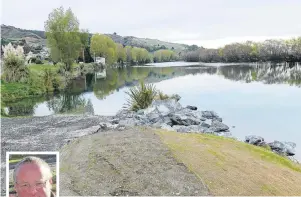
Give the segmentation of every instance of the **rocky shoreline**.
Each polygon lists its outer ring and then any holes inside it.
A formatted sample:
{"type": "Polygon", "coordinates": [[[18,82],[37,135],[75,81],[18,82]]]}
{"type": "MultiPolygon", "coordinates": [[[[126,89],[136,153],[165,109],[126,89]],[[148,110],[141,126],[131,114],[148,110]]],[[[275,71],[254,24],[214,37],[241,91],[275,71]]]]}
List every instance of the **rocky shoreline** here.
{"type": "MultiPolygon", "coordinates": [[[[147,126],[155,128],[159,128],[172,131],[186,133],[204,133],[233,138],[236,139],[232,134],[229,127],[225,124],[220,116],[215,111],[200,111],[194,106],[189,106],[183,107],[178,101],[180,100],[180,96],[176,95],[174,99],[156,100],[146,109],[135,112],[125,109],[120,110],[109,122],[104,122],[100,124],[102,129],[111,128],[115,128],[122,129],[126,127],[141,126],[147,126]]],[[[251,135],[246,137],[244,141],[247,143],[258,146],[265,147],[280,155],[285,156],[296,162],[298,161],[291,156],[295,156],[295,150],[296,144],[292,142],[283,142],[275,140],[274,142],[265,142],[263,137],[251,135]]]]}

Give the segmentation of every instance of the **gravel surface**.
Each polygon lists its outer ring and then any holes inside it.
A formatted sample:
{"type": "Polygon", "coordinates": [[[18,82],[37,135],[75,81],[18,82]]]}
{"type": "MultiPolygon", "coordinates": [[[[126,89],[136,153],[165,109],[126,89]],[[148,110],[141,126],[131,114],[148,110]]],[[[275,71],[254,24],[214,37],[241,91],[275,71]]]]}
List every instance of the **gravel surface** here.
{"type": "Polygon", "coordinates": [[[65,144],[69,141],[75,138],[94,133],[100,131],[99,122],[104,122],[110,117],[92,116],[46,116],[44,117],[9,118],[1,118],[1,196],[5,195],[5,167],[6,151],[57,151],[65,144]]]}

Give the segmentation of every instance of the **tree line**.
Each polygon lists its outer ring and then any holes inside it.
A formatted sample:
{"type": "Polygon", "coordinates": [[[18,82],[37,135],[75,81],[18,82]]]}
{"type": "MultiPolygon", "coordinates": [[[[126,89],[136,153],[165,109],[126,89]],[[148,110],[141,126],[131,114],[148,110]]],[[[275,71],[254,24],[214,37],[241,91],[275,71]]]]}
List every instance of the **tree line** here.
{"type": "Polygon", "coordinates": [[[237,43],[229,44],[217,49],[212,49],[200,48],[192,51],[188,51],[183,54],[184,61],[197,62],[199,61],[204,62],[265,62],[269,61],[274,62],[301,62],[301,37],[286,40],[280,39],[279,40],[273,39],[267,40],[263,42],[256,42],[248,41],[244,43],[237,43]]]}
{"type": "Polygon", "coordinates": [[[98,33],[91,36],[90,49],[92,56],[98,56],[105,57],[107,65],[111,65],[115,63],[122,64],[126,62],[130,64],[141,64],[153,62],[160,62],[173,61],[178,59],[178,57],[174,51],[166,49],[160,49],[153,52],[153,53],[144,48],[131,46],[126,46],[119,43],[115,43],[110,37],[103,34],[98,33]]]}
{"type": "Polygon", "coordinates": [[[177,60],[177,57],[174,51],[166,49],[161,49],[154,52],[153,53],[144,48],[129,46],[125,46],[119,43],[115,43],[110,37],[103,34],[96,33],[95,35],[90,34],[88,30],[80,29],[79,26],[79,21],[70,8],[65,11],[63,7],[55,9],[49,14],[49,18],[45,23],[45,32],[48,46],[50,49],[50,54],[53,61],[57,62],[61,62],[65,64],[65,70],[70,70],[72,64],[75,60],[79,61],[88,62],[94,61],[94,57],[98,56],[106,58],[106,64],[110,66],[116,64],[123,64],[126,62],[132,64],[140,64],[153,62],[170,61],[177,60]]]}

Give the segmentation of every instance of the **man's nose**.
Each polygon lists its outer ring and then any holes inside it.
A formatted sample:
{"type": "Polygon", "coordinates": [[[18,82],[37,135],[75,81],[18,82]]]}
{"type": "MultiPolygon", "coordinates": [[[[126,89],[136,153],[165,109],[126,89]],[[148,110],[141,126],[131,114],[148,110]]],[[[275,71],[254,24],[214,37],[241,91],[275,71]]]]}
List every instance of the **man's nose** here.
{"type": "Polygon", "coordinates": [[[37,188],[34,186],[30,188],[29,193],[34,196],[35,196],[36,193],[37,195],[37,188]]]}

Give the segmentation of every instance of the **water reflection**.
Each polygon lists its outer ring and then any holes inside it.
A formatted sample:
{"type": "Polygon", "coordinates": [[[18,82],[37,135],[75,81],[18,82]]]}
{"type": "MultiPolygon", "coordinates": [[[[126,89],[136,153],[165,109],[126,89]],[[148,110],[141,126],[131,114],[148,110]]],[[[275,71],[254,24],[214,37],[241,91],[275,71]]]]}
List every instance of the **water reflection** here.
{"type": "Polygon", "coordinates": [[[244,66],[231,66],[219,67],[217,73],[223,76],[228,79],[233,80],[240,81],[244,81],[247,83],[254,81],[259,81],[266,84],[282,84],[280,83],[294,85],[300,87],[301,81],[301,66],[298,64],[290,64],[278,65],[268,64],[266,65],[244,66]]]}
{"type": "Polygon", "coordinates": [[[54,111],[54,113],[63,114],[68,112],[69,113],[75,113],[84,112],[85,107],[87,102],[86,101],[80,94],[77,94],[65,93],[60,95],[59,95],[48,101],[47,102],[47,106],[49,109],[50,110],[54,111]]]}
{"type": "MultiPolygon", "coordinates": [[[[94,74],[87,74],[73,81],[66,92],[53,97],[39,97],[31,99],[26,99],[16,102],[3,104],[7,107],[8,115],[13,116],[27,116],[38,115],[61,114],[69,113],[74,114],[94,114],[95,111],[93,106],[94,98],[92,103],[91,98],[86,98],[87,93],[92,94],[100,101],[106,100],[110,95],[115,94],[120,90],[138,84],[141,79],[148,83],[156,83],[188,75],[203,77],[209,75],[220,77],[233,81],[237,81],[245,83],[258,82],[265,84],[284,84],[299,87],[301,87],[301,66],[298,64],[282,64],[278,65],[272,64],[235,65],[215,66],[209,66],[207,63],[207,66],[165,67],[131,67],[107,70],[106,78],[101,79],[97,79],[94,74]],[[48,113],[44,111],[48,109],[48,113]]],[[[184,82],[176,81],[169,87],[180,86],[184,82]]],[[[195,81],[191,81],[186,88],[189,88],[193,91],[195,81]]],[[[124,98],[120,98],[118,102],[124,102],[124,98]]],[[[207,86],[210,86],[209,81],[206,82],[207,86]]],[[[220,78],[214,78],[214,80],[220,80],[220,78]]],[[[120,104],[115,105],[120,106],[120,104]]]]}

